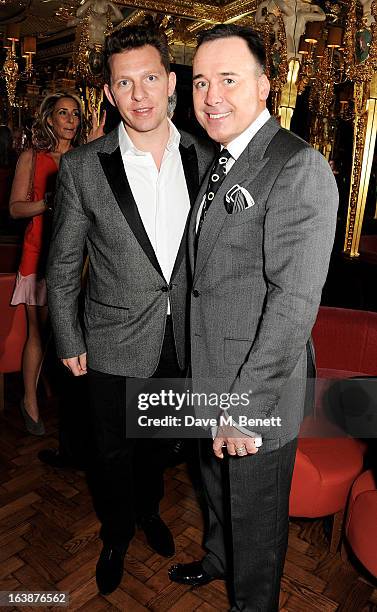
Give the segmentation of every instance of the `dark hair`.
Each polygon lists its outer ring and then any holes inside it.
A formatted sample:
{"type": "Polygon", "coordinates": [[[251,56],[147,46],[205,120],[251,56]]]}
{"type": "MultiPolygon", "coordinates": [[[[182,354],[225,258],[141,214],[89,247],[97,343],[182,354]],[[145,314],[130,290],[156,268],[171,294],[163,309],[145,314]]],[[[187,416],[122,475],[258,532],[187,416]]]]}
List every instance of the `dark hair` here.
{"type": "Polygon", "coordinates": [[[114,31],[106,38],[105,42],[104,59],[104,82],[110,84],[111,76],[111,71],[109,67],[109,60],[112,55],[128,50],[139,48],[149,45],[153,47],[158,51],[163,65],[168,74],[170,71],[170,57],[167,39],[165,35],[161,31],[156,28],[152,28],[143,26],[127,26],[114,31]]]}
{"type": "Polygon", "coordinates": [[[220,39],[232,37],[238,37],[242,39],[246,42],[251,53],[262,70],[263,72],[265,70],[266,62],[266,51],[262,40],[259,34],[250,27],[233,24],[219,24],[210,29],[199,32],[197,36],[197,50],[202,44],[220,39]]]}
{"type": "Polygon", "coordinates": [[[80,115],[80,121],[77,132],[71,143],[74,147],[83,143],[84,139],[84,119],[82,105],[80,98],[75,94],[71,92],[57,92],[52,94],[47,95],[42,102],[35,120],[32,127],[32,145],[37,150],[44,150],[51,151],[55,150],[58,145],[58,140],[52,128],[47,121],[52,114],[58,101],[64,98],[72,99],[77,104],[80,115]]]}
{"type": "Polygon", "coordinates": [[[0,167],[5,168],[10,166],[13,160],[12,154],[13,146],[13,142],[12,133],[9,127],[2,125],[0,127],[0,167]]]}

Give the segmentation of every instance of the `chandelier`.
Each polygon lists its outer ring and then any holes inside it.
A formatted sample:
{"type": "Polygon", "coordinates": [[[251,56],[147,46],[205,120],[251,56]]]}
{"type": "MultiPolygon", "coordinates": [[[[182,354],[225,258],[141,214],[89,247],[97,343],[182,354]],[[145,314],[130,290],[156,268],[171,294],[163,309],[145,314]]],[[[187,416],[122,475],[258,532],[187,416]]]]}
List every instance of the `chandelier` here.
{"type": "Polygon", "coordinates": [[[9,106],[15,107],[15,99],[17,84],[20,79],[25,80],[30,79],[34,71],[32,59],[36,52],[36,36],[25,36],[21,44],[21,54],[25,61],[25,69],[19,72],[19,67],[17,61],[16,43],[20,41],[20,23],[12,23],[6,25],[6,31],[4,47],[7,51],[6,58],[1,71],[0,75],[5,80],[9,106]]]}

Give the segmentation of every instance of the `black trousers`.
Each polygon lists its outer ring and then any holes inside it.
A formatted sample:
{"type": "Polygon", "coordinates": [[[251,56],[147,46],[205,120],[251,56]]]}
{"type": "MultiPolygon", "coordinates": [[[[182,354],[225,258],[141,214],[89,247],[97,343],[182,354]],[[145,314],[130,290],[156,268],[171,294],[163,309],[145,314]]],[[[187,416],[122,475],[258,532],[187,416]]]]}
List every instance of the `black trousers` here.
{"type": "Polygon", "coordinates": [[[88,425],[90,415],[87,380],[87,376],[79,377],[74,377],[63,365],[60,369],[60,377],[59,384],[60,390],[59,417],[59,454],[73,465],[85,470],[89,464],[92,453],[91,448],[92,439],[88,425]]]}
{"type": "Polygon", "coordinates": [[[267,453],[262,446],[257,454],[244,457],[225,457],[221,462],[213,456],[212,441],[201,441],[201,469],[208,506],[207,527],[204,543],[207,553],[203,561],[204,568],[212,575],[226,576],[232,604],[231,612],[278,612],[280,584],[288,541],[288,507],[291,482],[297,445],[297,439],[280,448],[267,453]]]}
{"type": "MultiPolygon", "coordinates": [[[[104,543],[114,546],[127,547],[135,532],[135,523],[144,517],[158,512],[160,501],[164,495],[163,472],[165,466],[164,449],[164,440],[148,439],[140,440],[127,438],[126,425],[126,377],[108,374],[88,369],[88,381],[93,437],[93,457],[88,473],[88,482],[92,494],[94,507],[101,524],[100,536],[104,543]]],[[[158,367],[152,378],[178,378],[183,376],[177,361],[171,319],[168,315],[162,350],[158,367]]]]}

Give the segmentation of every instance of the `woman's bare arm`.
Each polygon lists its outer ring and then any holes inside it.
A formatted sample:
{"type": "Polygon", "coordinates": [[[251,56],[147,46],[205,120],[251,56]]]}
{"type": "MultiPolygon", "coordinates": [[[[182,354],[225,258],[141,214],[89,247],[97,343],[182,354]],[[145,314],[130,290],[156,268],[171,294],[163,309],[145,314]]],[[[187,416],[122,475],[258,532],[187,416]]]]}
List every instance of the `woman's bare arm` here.
{"type": "Polygon", "coordinates": [[[30,149],[21,154],[18,161],[12,186],[9,204],[10,215],[13,219],[32,217],[44,213],[48,208],[43,199],[35,202],[28,201],[27,199],[30,182],[30,174],[32,170],[32,150],[30,149]]]}

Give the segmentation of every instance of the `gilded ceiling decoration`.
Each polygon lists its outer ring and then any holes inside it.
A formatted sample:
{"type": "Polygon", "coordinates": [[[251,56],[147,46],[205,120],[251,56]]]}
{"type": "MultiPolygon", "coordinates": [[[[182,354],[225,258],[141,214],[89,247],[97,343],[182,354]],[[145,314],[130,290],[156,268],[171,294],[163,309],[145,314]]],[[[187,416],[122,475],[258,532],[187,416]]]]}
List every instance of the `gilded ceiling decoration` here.
{"type": "MultiPolygon", "coordinates": [[[[210,24],[235,20],[243,16],[251,15],[256,11],[257,0],[234,0],[230,2],[223,0],[208,0],[204,2],[191,2],[187,0],[168,1],[162,0],[122,0],[114,3],[121,9],[127,23],[140,21],[147,14],[159,13],[163,16],[168,15],[183,19],[182,24],[191,25],[192,31],[210,24]]],[[[76,0],[0,0],[0,34],[4,34],[4,27],[7,22],[21,22],[21,35],[34,34],[41,38],[62,31],[67,28],[67,24],[75,15],[80,3],[76,0]]]]}

